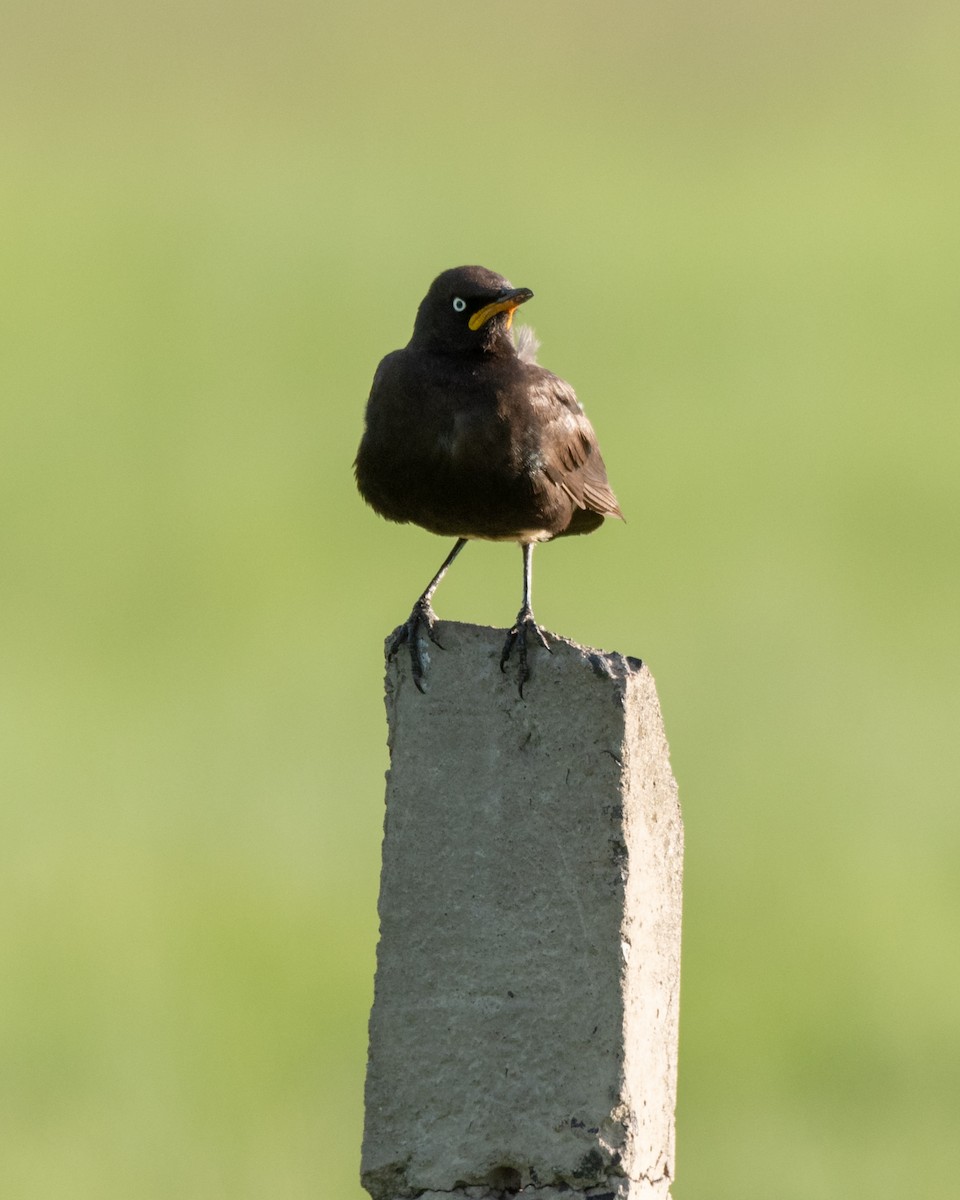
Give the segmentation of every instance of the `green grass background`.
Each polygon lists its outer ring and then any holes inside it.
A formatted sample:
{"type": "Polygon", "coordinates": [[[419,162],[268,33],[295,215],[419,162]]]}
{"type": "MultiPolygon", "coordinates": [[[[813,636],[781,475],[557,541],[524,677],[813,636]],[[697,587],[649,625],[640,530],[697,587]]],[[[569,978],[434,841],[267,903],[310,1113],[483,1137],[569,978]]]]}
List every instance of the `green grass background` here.
{"type": "MultiPolygon", "coordinates": [[[[594,422],[628,522],[537,553],[536,612],[548,629],[647,659],[659,684],[688,836],[677,1200],[948,1196],[960,1170],[960,624],[958,8],[949,2],[724,1],[304,4],[11,1],[0,40],[0,1192],[6,1198],[362,1198],[357,1178],[383,796],[382,643],[446,551],[439,538],[379,521],[355,496],[350,468],[376,361],[408,338],[416,304],[436,271],[461,262],[483,262],[537,293],[526,314],[543,341],[541,360],[574,383],[594,422]]],[[[473,546],[438,595],[441,616],[504,626],[519,606],[520,555],[509,547],[473,546]]]]}

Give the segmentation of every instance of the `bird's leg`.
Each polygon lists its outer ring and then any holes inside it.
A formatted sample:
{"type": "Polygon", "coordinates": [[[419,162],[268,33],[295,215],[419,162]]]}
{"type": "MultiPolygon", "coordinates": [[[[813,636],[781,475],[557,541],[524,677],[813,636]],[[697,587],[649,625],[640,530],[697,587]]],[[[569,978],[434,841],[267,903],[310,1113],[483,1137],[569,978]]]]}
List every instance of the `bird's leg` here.
{"type": "Polygon", "coordinates": [[[523,604],[518,614],[516,622],[509,632],[501,655],[500,666],[503,672],[514,646],[518,647],[519,663],[519,691],[522,698],[524,685],[531,676],[527,664],[527,637],[531,633],[545,649],[550,650],[549,642],[537,624],[531,606],[532,560],[533,543],[522,543],[524,577],[523,588],[523,604]]]}
{"type": "Polygon", "coordinates": [[[419,691],[424,692],[423,680],[426,668],[426,652],[425,641],[422,635],[423,629],[434,645],[441,646],[434,634],[434,626],[437,619],[431,605],[432,596],[449,567],[466,544],[467,538],[460,537],[427,587],[415,604],[408,619],[394,633],[388,648],[388,658],[393,659],[398,649],[406,642],[410,649],[412,676],[419,691]]]}

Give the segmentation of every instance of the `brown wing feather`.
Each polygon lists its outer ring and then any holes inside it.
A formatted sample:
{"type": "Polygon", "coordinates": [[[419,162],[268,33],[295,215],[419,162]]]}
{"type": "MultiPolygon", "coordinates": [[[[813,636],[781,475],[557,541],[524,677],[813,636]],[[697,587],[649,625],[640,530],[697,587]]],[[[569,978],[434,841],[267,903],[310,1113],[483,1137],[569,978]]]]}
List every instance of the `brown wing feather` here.
{"type": "Polygon", "coordinates": [[[544,473],[548,480],[563,491],[578,509],[603,516],[622,517],[622,513],[608,480],[595,433],[572,388],[557,377],[551,376],[552,410],[549,419],[544,425],[541,446],[544,473]]]}

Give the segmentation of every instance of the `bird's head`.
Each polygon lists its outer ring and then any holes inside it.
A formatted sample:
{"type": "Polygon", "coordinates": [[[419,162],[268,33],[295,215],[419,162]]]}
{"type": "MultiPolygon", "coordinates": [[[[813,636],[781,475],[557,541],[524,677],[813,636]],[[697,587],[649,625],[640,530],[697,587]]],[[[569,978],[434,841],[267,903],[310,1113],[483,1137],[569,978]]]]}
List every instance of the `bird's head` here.
{"type": "Polygon", "coordinates": [[[528,288],[513,288],[505,278],[483,267],[466,266],[448,269],[436,278],[419,307],[411,344],[442,353],[514,353],[514,345],[509,333],[514,311],[534,295],[528,288]]]}

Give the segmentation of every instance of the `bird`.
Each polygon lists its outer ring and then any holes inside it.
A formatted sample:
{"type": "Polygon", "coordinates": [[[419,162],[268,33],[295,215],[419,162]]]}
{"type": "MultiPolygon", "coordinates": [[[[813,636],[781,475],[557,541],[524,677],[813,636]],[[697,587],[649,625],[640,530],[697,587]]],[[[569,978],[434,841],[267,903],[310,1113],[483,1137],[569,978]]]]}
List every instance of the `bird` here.
{"type": "Polygon", "coordinates": [[[534,296],[528,287],[515,288],[502,275],[478,265],[448,268],[435,278],[418,308],[408,346],[385,355],[376,370],[366,407],[363,433],[353,468],[360,496],[382,517],[397,523],[412,523],[457,541],[386,647],[390,660],[407,644],[415,686],[424,693],[428,661],[426,638],[439,646],[432,600],[440,581],[469,540],[480,539],[518,543],[523,557],[523,603],[504,643],[499,665],[504,672],[514,649],[517,653],[520,697],[531,676],[529,646],[536,643],[549,651],[549,640],[536,622],[532,607],[532,557],[534,545],[554,538],[593,532],[607,517],[624,518],[609,482],[595,432],[570,384],[537,363],[538,340],[528,326],[512,332],[514,313],[534,296]]]}

